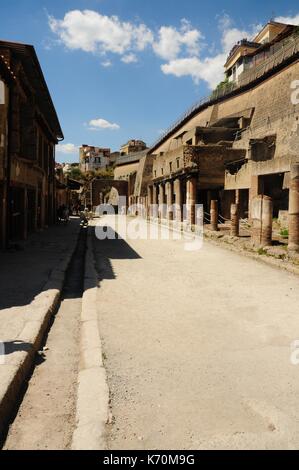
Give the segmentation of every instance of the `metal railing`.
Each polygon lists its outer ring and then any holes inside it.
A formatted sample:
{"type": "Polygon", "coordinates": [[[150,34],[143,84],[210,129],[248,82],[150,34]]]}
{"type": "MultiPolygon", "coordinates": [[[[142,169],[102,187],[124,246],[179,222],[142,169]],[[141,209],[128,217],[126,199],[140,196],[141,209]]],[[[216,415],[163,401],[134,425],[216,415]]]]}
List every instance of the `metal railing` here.
{"type": "Polygon", "coordinates": [[[117,165],[122,164],[131,163],[136,161],[137,162],[143,157],[146,155],[146,151],[142,152],[129,155],[121,156],[117,158],[115,164],[117,165]]]}

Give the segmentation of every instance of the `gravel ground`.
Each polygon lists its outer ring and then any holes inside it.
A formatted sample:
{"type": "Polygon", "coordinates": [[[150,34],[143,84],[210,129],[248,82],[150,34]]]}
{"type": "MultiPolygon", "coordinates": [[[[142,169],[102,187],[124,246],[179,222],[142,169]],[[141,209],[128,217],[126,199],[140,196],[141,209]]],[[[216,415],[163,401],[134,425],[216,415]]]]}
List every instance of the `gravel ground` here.
{"type": "Polygon", "coordinates": [[[225,250],[206,242],[201,250],[194,252],[184,251],[184,241],[148,240],[112,240],[100,241],[94,238],[94,249],[100,281],[98,296],[99,321],[112,401],[113,423],[107,427],[109,449],[220,449],[273,449],[299,447],[299,407],[297,397],[299,393],[299,368],[290,363],[291,343],[299,337],[299,324],[298,309],[299,301],[298,278],[293,275],[225,250]]]}

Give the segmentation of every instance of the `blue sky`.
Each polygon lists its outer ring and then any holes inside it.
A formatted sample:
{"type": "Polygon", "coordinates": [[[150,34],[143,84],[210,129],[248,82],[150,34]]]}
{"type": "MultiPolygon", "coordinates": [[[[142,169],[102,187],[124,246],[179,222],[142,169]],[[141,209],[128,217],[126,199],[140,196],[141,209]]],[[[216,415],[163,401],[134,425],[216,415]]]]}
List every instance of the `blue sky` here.
{"type": "Polygon", "coordinates": [[[57,162],[78,161],[77,147],[86,144],[108,147],[115,151],[130,138],[144,139],[150,146],[160,134],[190,106],[206,94],[221,80],[224,60],[228,52],[235,42],[243,37],[250,37],[271,18],[299,24],[299,4],[294,1],[262,1],[241,2],[237,1],[161,0],[9,0],[2,0],[0,4],[1,38],[34,44],[64,131],[65,140],[57,149],[57,162]]]}

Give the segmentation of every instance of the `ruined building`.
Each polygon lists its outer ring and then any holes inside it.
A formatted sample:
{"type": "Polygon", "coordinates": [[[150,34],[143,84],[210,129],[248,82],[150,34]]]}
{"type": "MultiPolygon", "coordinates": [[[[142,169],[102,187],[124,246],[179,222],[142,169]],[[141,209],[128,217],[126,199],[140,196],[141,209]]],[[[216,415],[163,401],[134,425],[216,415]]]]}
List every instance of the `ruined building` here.
{"type": "Polygon", "coordinates": [[[110,165],[110,158],[111,152],[109,148],[103,148],[86,145],[82,145],[79,150],[80,158],[80,170],[84,173],[91,171],[104,170],[110,165]]]}
{"type": "MultiPolygon", "coordinates": [[[[153,159],[152,181],[148,187],[148,203],[165,203],[170,208],[174,202],[180,207],[184,204],[189,204],[188,221],[194,223],[194,204],[204,204],[204,211],[209,214],[212,201],[218,201],[220,216],[229,219],[232,202],[236,203],[241,216],[252,220],[253,201],[257,196],[271,198],[273,206],[273,216],[282,217],[288,211],[293,222],[289,224],[290,244],[299,245],[299,203],[296,194],[296,186],[299,177],[296,173],[296,164],[299,160],[299,94],[296,90],[296,83],[298,90],[299,69],[299,36],[297,27],[270,22],[262,30],[252,42],[242,41],[233,48],[225,65],[227,80],[221,83],[214,92],[191,109],[160,138],[150,150],[149,154],[153,159]],[[297,242],[293,244],[295,230],[297,242]]],[[[176,215],[169,209],[167,213],[159,214],[159,218],[177,218],[181,221],[183,216],[180,210],[176,215]]]]}
{"type": "Polygon", "coordinates": [[[120,155],[123,156],[133,154],[144,150],[147,148],[146,143],[140,140],[132,139],[122,146],[120,150],[120,155]]]}
{"type": "Polygon", "coordinates": [[[128,196],[129,204],[133,204],[133,199],[135,195],[135,190],[136,180],[142,160],[146,158],[148,150],[144,143],[145,149],[139,151],[135,151],[131,153],[120,155],[117,159],[115,164],[114,175],[114,180],[124,180],[128,182],[128,196]]]}
{"type": "Polygon", "coordinates": [[[33,46],[8,42],[0,41],[0,227],[0,243],[2,247],[9,241],[25,239],[29,233],[42,228],[54,222],[56,213],[55,194],[55,146],[59,140],[63,139],[61,127],[37,57],[33,46]]]}
{"type": "Polygon", "coordinates": [[[104,202],[108,202],[114,206],[118,206],[120,196],[125,196],[130,206],[139,198],[147,195],[147,185],[151,180],[152,172],[152,168],[150,164],[151,158],[147,156],[149,150],[143,141],[133,139],[121,147],[119,154],[115,152],[114,171],[114,180],[104,180],[98,179],[92,182],[90,191],[91,197],[90,204],[94,207],[104,202]]]}

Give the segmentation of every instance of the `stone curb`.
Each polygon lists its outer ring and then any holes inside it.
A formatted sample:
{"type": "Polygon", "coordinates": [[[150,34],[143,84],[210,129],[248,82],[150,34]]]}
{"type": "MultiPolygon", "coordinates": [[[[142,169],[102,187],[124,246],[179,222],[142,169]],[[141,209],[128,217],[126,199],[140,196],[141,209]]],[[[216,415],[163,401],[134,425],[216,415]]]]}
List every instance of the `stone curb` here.
{"type": "Polygon", "coordinates": [[[105,368],[103,364],[101,340],[99,330],[97,308],[97,286],[98,280],[93,255],[91,234],[89,230],[88,236],[85,266],[84,293],[82,299],[81,323],[80,360],[78,380],[78,386],[76,418],[76,428],[73,435],[72,446],[72,450],[107,450],[106,437],[106,427],[109,417],[109,391],[106,372],[105,368]]]}
{"type": "Polygon", "coordinates": [[[24,313],[27,312],[29,320],[25,324],[21,332],[13,343],[16,350],[12,353],[5,357],[5,362],[0,365],[0,433],[2,433],[7,425],[9,417],[17,402],[21,390],[28,378],[34,363],[36,354],[40,347],[52,316],[56,310],[60,297],[63,286],[66,273],[77,244],[80,230],[80,226],[78,224],[76,231],[69,248],[64,258],[51,272],[50,276],[41,293],[37,295],[29,305],[24,306],[24,313]],[[20,350],[17,350],[19,344],[20,350]]]}

